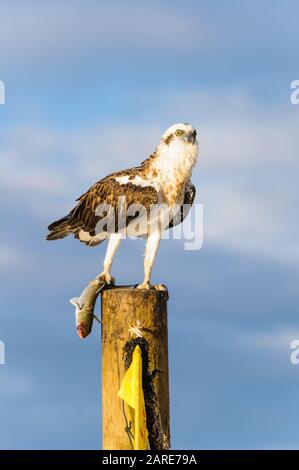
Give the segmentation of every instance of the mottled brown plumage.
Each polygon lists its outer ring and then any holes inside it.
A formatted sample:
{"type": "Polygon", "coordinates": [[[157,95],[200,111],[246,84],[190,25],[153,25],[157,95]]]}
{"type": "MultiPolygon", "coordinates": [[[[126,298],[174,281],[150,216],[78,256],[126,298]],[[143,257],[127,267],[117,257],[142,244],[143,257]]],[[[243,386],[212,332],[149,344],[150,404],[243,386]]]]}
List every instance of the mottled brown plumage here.
{"type": "MultiPolygon", "coordinates": [[[[79,202],[70,212],[67,216],[51,224],[48,228],[51,232],[47,235],[47,240],[53,240],[63,238],[72,233],[79,239],[79,231],[82,230],[89,233],[91,237],[95,236],[95,231],[97,223],[101,220],[101,216],[96,214],[96,210],[99,205],[108,204],[114,209],[115,219],[115,226],[116,232],[119,228],[118,221],[118,207],[119,197],[126,197],[127,208],[132,204],[140,204],[149,210],[151,205],[158,203],[158,196],[156,190],[151,186],[143,187],[134,185],[130,182],[125,184],[118,183],[115,178],[119,177],[137,175],[144,176],[144,165],[134,168],[132,174],[130,170],[124,170],[119,172],[115,172],[94,184],[91,188],[77,199],[79,202]]],[[[135,218],[131,216],[126,216],[126,227],[135,218]]],[[[106,231],[109,232],[109,226],[106,231]]]]}
{"type": "MultiPolygon", "coordinates": [[[[145,169],[141,166],[133,169],[133,173],[129,170],[123,170],[112,174],[97,182],[86,192],[77,199],[79,202],[70,212],[67,216],[52,223],[48,228],[50,232],[47,237],[47,240],[53,240],[63,238],[73,233],[75,238],[79,238],[79,231],[82,230],[89,233],[91,237],[95,236],[95,231],[97,223],[101,220],[101,216],[96,215],[96,210],[99,205],[104,204],[109,204],[115,211],[115,229],[119,230],[118,219],[118,198],[125,195],[127,206],[137,203],[143,205],[148,210],[150,210],[150,206],[159,202],[156,190],[152,186],[143,187],[137,186],[131,183],[123,184],[119,184],[115,179],[116,177],[129,176],[129,180],[138,175],[142,176],[145,169]]],[[[195,196],[195,189],[194,185],[190,185],[185,191],[183,204],[181,208],[181,215],[170,221],[169,228],[183,221],[189,211],[190,207],[193,203],[195,196]]],[[[126,227],[136,217],[126,216],[126,227]]],[[[86,243],[92,246],[94,244],[86,243]]],[[[109,231],[109,226],[106,230],[109,231]]]]}
{"type": "Polygon", "coordinates": [[[181,205],[180,213],[176,215],[176,217],[170,221],[168,229],[169,228],[171,228],[183,222],[183,221],[187,216],[191,207],[193,204],[195,197],[196,193],[196,189],[194,185],[190,184],[185,190],[184,197],[184,201],[182,207],[181,205]]]}
{"type": "Polygon", "coordinates": [[[113,282],[110,272],[112,261],[121,239],[127,236],[147,238],[144,265],[145,272],[144,281],[138,288],[149,288],[149,284],[152,267],[163,231],[182,222],[187,215],[194,200],[195,189],[191,182],[192,171],[197,159],[198,151],[196,136],[196,131],[190,124],[180,123],[172,126],[163,134],[159,144],[151,155],[138,166],[112,173],[96,183],[87,191],[78,198],[76,206],[64,217],[49,226],[48,240],[55,240],[71,235],[90,246],[95,246],[107,238],[109,241],[104,262],[104,271],[100,276],[103,281],[107,283],[113,282]]]}

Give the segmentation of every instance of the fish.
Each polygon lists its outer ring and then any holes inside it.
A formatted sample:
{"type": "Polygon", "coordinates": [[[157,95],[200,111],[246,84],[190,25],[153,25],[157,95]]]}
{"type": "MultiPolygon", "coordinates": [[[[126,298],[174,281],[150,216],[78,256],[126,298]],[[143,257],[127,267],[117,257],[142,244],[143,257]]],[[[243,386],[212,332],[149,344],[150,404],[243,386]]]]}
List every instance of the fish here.
{"type": "Polygon", "coordinates": [[[92,329],[93,323],[94,318],[98,319],[94,314],[94,310],[96,301],[102,289],[105,287],[106,283],[97,279],[93,279],[83,291],[79,297],[75,297],[70,299],[70,303],[75,306],[76,328],[78,336],[82,339],[86,338],[90,333],[92,329]]]}

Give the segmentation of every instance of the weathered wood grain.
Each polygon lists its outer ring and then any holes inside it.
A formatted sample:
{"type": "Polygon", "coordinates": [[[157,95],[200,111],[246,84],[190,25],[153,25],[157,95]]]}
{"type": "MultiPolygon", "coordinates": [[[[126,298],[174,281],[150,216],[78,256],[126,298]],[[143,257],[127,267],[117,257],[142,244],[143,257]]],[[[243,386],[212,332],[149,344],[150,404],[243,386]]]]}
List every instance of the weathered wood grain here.
{"type": "Polygon", "coordinates": [[[136,342],[141,346],[143,360],[143,386],[145,394],[147,417],[147,425],[150,437],[150,445],[152,449],[169,449],[169,393],[168,360],[167,300],[168,296],[167,291],[135,289],[131,287],[115,287],[110,289],[105,289],[102,293],[102,399],[103,449],[116,450],[124,450],[132,448],[128,435],[125,430],[126,424],[122,401],[117,395],[125,370],[125,358],[128,366],[128,356],[133,350],[136,342]],[[136,339],[136,337],[130,335],[129,330],[132,325],[138,325],[139,321],[142,328],[143,338],[136,339]]]}

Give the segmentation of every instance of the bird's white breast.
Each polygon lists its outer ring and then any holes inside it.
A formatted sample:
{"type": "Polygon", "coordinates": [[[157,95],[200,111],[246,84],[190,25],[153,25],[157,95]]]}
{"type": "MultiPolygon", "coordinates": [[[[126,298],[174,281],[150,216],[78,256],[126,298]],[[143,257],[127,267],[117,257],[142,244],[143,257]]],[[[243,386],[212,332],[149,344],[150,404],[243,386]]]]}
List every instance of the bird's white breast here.
{"type": "Polygon", "coordinates": [[[183,196],[186,183],[190,180],[193,168],[197,159],[197,145],[192,145],[179,142],[175,142],[169,146],[162,144],[158,147],[158,155],[153,165],[157,171],[163,190],[166,202],[170,205],[182,203],[183,196]]]}

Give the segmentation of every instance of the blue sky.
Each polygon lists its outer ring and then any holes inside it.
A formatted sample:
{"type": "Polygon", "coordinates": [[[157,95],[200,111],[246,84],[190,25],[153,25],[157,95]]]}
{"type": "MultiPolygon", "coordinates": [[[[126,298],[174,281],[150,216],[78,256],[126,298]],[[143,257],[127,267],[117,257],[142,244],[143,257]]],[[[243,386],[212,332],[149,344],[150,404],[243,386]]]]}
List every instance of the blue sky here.
{"type": "MultiPolygon", "coordinates": [[[[0,255],[1,297],[0,340],[5,342],[7,364],[0,366],[0,448],[19,449],[100,449],[100,328],[96,324],[93,333],[84,343],[76,337],[72,307],[67,300],[80,292],[88,280],[100,271],[105,249],[89,249],[70,238],[54,244],[44,242],[47,224],[71,209],[75,199],[94,182],[113,170],[140,163],[155,147],[163,130],[176,121],[189,121],[199,130],[200,160],[192,178],[197,187],[197,202],[204,204],[204,247],[199,251],[184,251],[183,240],[162,241],[153,275],[154,281],[167,284],[170,292],[169,319],[172,443],[174,448],[298,448],[298,404],[299,366],[290,365],[290,341],[299,338],[298,301],[298,140],[299,106],[290,105],[290,82],[299,78],[298,45],[298,3],[294,1],[151,1],[44,1],[2,1],[0,8],[0,78],[6,85],[6,104],[0,107],[0,210],[1,214],[0,255]]],[[[142,278],[143,241],[125,241],[117,255],[113,271],[119,283],[136,283],[142,278]]]]}

